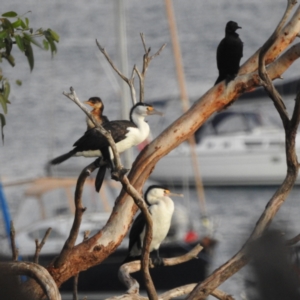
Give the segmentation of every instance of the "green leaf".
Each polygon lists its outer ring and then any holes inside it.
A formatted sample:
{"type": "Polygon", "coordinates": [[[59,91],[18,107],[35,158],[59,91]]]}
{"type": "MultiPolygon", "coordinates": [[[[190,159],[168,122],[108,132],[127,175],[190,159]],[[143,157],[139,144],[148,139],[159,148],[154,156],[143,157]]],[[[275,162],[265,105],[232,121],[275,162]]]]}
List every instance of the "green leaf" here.
{"type": "Polygon", "coordinates": [[[5,100],[6,98],[7,103],[11,104],[10,103],[10,101],[8,99],[10,92],[10,85],[8,81],[6,79],[4,82],[3,89],[3,93],[5,100]]]}
{"type": "Polygon", "coordinates": [[[3,94],[1,92],[0,95],[0,103],[3,109],[4,114],[8,113],[7,112],[7,103],[6,99],[5,99],[3,94]]]}
{"type": "Polygon", "coordinates": [[[7,12],[1,15],[4,17],[16,17],[18,14],[17,13],[13,11],[8,11],[10,12],[7,12]]]}
{"type": "Polygon", "coordinates": [[[21,51],[24,52],[25,50],[23,40],[23,38],[18,35],[15,35],[15,39],[18,46],[21,51]]]}
{"type": "Polygon", "coordinates": [[[6,55],[5,57],[3,54],[3,57],[7,59],[7,60],[13,68],[15,66],[15,62],[14,58],[11,54],[8,56],[6,55]]]}
{"type": "Polygon", "coordinates": [[[29,20],[26,16],[25,19],[26,28],[30,27],[29,26],[29,20]]]}
{"type": "Polygon", "coordinates": [[[21,86],[22,85],[22,81],[21,80],[17,80],[15,81],[18,86],[21,86]]]}
{"type": "Polygon", "coordinates": [[[0,32],[0,39],[2,39],[6,38],[8,34],[7,30],[4,30],[0,32]]]}
{"type": "Polygon", "coordinates": [[[21,27],[22,21],[21,19],[17,19],[17,21],[13,22],[12,25],[15,29],[16,28],[21,27]]]}
{"type": "Polygon", "coordinates": [[[22,19],[20,19],[21,23],[21,27],[24,29],[27,29],[27,26],[22,19]]]}
{"type": "Polygon", "coordinates": [[[45,50],[49,50],[49,42],[48,44],[47,40],[44,39],[43,42],[44,48],[45,50]]]}
{"type": "Polygon", "coordinates": [[[1,130],[2,140],[3,144],[4,142],[4,133],[3,128],[6,124],[5,116],[4,115],[0,113],[1,130]]]}
{"type": "Polygon", "coordinates": [[[60,38],[58,34],[54,31],[49,28],[47,31],[49,32],[53,40],[58,43],[60,38]]]}
{"type": "Polygon", "coordinates": [[[31,43],[39,47],[39,48],[43,49],[43,48],[40,43],[39,43],[29,35],[25,33],[23,33],[24,35],[24,39],[25,39],[31,43]]]}
{"type": "Polygon", "coordinates": [[[53,54],[57,52],[56,46],[51,36],[47,35],[45,36],[47,40],[49,43],[51,51],[52,57],[53,55],[53,54]]]}
{"type": "Polygon", "coordinates": [[[32,72],[34,65],[34,59],[32,47],[30,41],[29,41],[26,39],[22,40],[24,41],[25,54],[27,58],[29,63],[30,69],[32,72]]]}
{"type": "Polygon", "coordinates": [[[0,18],[1,23],[2,21],[2,25],[3,29],[9,30],[8,31],[9,34],[13,35],[14,31],[14,29],[11,23],[8,19],[4,18],[0,18]]]}

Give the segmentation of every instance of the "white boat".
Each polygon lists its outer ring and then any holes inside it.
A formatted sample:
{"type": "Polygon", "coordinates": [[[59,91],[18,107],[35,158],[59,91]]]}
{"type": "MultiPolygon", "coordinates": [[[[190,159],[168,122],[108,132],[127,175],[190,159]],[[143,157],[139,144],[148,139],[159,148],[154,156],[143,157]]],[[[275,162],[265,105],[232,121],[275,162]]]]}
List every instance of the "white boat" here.
{"type": "MultiPolygon", "coordinates": [[[[272,117],[267,118],[268,112],[260,113],[259,111],[234,109],[232,108],[215,115],[196,132],[195,136],[197,144],[195,150],[198,158],[198,162],[200,171],[204,185],[276,185],[282,183],[285,177],[287,168],[286,163],[284,131],[280,122],[273,122],[272,117]]],[[[185,142],[179,146],[158,162],[151,176],[151,179],[171,184],[180,184],[185,183],[194,184],[194,174],[190,151],[189,143],[185,142]]]]}

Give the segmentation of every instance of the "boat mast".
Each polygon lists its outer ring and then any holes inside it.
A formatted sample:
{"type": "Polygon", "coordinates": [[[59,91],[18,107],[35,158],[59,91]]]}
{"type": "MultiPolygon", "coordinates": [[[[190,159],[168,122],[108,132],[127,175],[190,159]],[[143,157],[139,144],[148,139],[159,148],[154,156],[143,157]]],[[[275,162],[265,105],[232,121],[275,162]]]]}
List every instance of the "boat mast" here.
{"type": "MultiPolygon", "coordinates": [[[[125,4],[126,6],[125,0],[118,0],[117,2],[115,19],[116,19],[117,28],[118,34],[117,33],[118,39],[118,44],[120,64],[121,67],[120,70],[125,76],[128,76],[128,63],[127,42],[126,25],[125,4]]],[[[130,97],[127,83],[124,80],[120,79],[122,104],[121,107],[121,115],[122,119],[127,120],[129,115],[129,109],[130,97]]],[[[133,160],[133,154],[132,149],[128,149],[128,150],[124,152],[124,165],[126,168],[130,168],[133,160]]],[[[133,105],[136,103],[132,103],[133,105]]]]}
{"type": "MultiPolygon", "coordinates": [[[[186,86],[181,55],[180,46],[178,39],[175,17],[173,8],[171,0],[165,0],[166,9],[169,26],[172,43],[175,62],[177,77],[182,105],[183,112],[185,112],[189,109],[190,105],[186,86]]],[[[187,140],[189,144],[192,162],[194,173],[196,187],[198,198],[201,210],[201,216],[203,219],[207,219],[207,214],[205,198],[204,190],[201,176],[198,158],[196,152],[196,144],[195,139],[193,134],[187,140]]]]}

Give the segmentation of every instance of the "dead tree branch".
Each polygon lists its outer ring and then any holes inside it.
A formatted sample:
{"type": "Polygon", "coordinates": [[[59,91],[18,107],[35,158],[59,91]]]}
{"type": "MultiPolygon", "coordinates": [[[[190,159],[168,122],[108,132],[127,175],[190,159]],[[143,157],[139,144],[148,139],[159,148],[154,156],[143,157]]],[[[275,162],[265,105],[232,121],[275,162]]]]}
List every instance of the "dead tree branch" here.
{"type": "MultiPolygon", "coordinates": [[[[129,294],[138,294],[139,292],[139,285],[137,281],[129,275],[132,273],[135,273],[141,269],[141,262],[139,261],[132,261],[121,266],[118,273],[120,281],[123,282],[128,289],[127,292],[129,294]]],[[[181,256],[172,258],[163,258],[163,262],[164,266],[171,266],[186,262],[192,259],[196,258],[199,253],[203,248],[202,246],[198,245],[197,244],[194,248],[187,253],[181,256]]],[[[151,262],[149,266],[149,267],[153,268],[155,267],[151,262]]],[[[159,296],[159,299],[161,299],[161,296],[159,296]]]]}
{"type": "MultiPolygon", "coordinates": [[[[78,287],[79,273],[74,276],[73,287],[73,300],[78,300],[78,287]]],[[[85,230],[84,235],[83,241],[87,240],[90,233],[90,231],[86,231],[85,230]]]]}
{"type": "Polygon", "coordinates": [[[133,106],[136,102],[137,103],[136,97],[136,93],[134,85],[134,71],[135,65],[132,71],[131,77],[130,79],[128,78],[123,74],[119,70],[114,64],[112,60],[111,60],[104,47],[102,47],[96,39],[96,43],[100,52],[104,55],[106,59],[109,63],[113,69],[121,78],[124,81],[128,84],[130,90],[133,106]]]}
{"type": "MultiPolygon", "coordinates": [[[[278,37],[271,48],[270,48],[265,57],[265,65],[268,65],[274,61],[290,44],[297,36],[300,31],[300,25],[299,21],[300,13],[300,6],[299,6],[290,20],[282,29],[278,37]]],[[[251,73],[258,69],[258,58],[260,50],[259,48],[241,67],[239,71],[238,75],[242,75],[251,73]]],[[[288,1],[288,7],[290,2],[288,1]]],[[[293,1],[294,5],[296,1],[293,1]]]]}
{"type": "Polygon", "coordinates": [[[74,246],[77,238],[83,214],[86,209],[82,204],[82,194],[85,181],[87,178],[96,168],[95,161],[84,169],[83,170],[78,178],[76,186],[75,195],[75,215],[73,223],[68,239],[67,239],[61,252],[57,259],[56,259],[54,264],[55,268],[57,268],[63,265],[74,246]]]}
{"type": "Polygon", "coordinates": [[[12,220],[10,223],[10,237],[11,243],[12,255],[12,259],[13,261],[17,261],[18,259],[18,248],[16,247],[15,238],[15,230],[14,225],[12,220]]]}
{"type": "Polygon", "coordinates": [[[150,56],[149,55],[151,50],[150,46],[148,49],[146,46],[145,38],[143,33],[140,33],[141,38],[143,45],[145,53],[143,56],[143,64],[142,71],[141,73],[135,65],[134,69],[135,71],[138,75],[140,83],[140,102],[144,102],[144,84],[146,72],[150,63],[152,59],[159,55],[165,47],[166,45],[167,44],[163,44],[161,47],[154,55],[150,56]]]}
{"type": "Polygon", "coordinates": [[[48,228],[40,244],[37,238],[35,241],[36,247],[36,249],[33,261],[34,261],[34,263],[38,264],[39,260],[39,255],[41,251],[41,250],[45,243],[47,239],[51,232],[52,228],[48,228]]]}
{"type": "Polygon", "coordinates": [[[56,284],[52,277],[45,268],[37,264],[29,262],[5,262],[0,264],[0,274],[5,274],[5,276],[25,275],[30,277],[34,279],[38,283],[49,300],[60,300],[61,297],[56,284]]]}
{"type": "Polygon", "coordinates": [[[286,241],[286,245],[288,246],[292,246],[296,244],[300,241],[300,234],[297,235],[293,238],[286,241]]]}
{"type": "Polygon", "coordinates": [[[259,71],[260,77],[270,97],[273,101],[278,112],[282,120],[285,131],[286,140],[287,174],[285,180],[268,203],[265,210],[259,219],[250,237],[240,251],[231,259],[217,270],[203,282],[197,286],[188,298],[189,299],[205,299],[209,293],[241,268],[248,262],[249,258],[246,252],[249,243],[258,238],[269,225],[281,206],[284,202],[292,189],[298,175],[298,162],[295,147],[295,140],[300,118],[299,116],[300,112],[299,104],[300,100],[300,92],[298,95],[296,101],[292,119],[290,121],[289,119],[282,100],[279,94],[274,87],[272,82],[269,77],[265,67],[265,55],[278,37],[278,33],[281,29],[285,20],[291,9],[292,2],[288,0],[288,6],[284,16],[276,29],[268,41],[263,46],[259,55],[259,71]]]}

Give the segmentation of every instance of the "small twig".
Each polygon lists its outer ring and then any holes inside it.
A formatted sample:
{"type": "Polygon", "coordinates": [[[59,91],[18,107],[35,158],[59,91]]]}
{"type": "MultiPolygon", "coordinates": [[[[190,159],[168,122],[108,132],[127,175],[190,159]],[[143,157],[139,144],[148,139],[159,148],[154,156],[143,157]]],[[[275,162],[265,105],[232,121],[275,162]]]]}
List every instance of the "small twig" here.
{"type": "Polygon", "coordinates": [[[10,223],[10,237],[11,243],[12,255],[12,259],[13,261],[17,261],[18,259],[18,248],[16,247],[15,238],[15,230],[14,225],[12,220],[10,223]]]}
{"type": "Polygon", "coordinates": [[[35,240],[36,247],[35,256],[34,254],[34,258],[33,262],[38,264],[39,259],[39,255],[41,251],[41,250],[45,243],[47,239],[51,232],[52,228],[48,228],[40,244],[39,243],[38,239],[35,240]]]}
{"type": "Polygon", "coordinates": [[[128,85],[130,89],[132,100],[132,101],[134,105],[137,101],[136,100],[136,94],[134,86],[134,73],[133,71],[130,79],[129,79],[123,74],[121,72],[114,64],[112,60],[111,60],[104,47],[101,46],[96,39],[96,43],[100,51],[105,57],[113,69],[128,85]]]}
{"type": "Polygon", "coordinates": [[[150,56],[149,55],[151,50],[150,46],[149,48],[147,48],[145,40],[144,35],[143,33],[140,33],[141,38],[145,53],[144,52],[143,59],[143,66],[142,71],[141,73],[135,65],[134,69],[135,71],[138,75],[140,83],[140,102],[144,102],[144,84],[146,72],[149,65],[152,59],[159,55],[164,48],[165,48],[166,44],[163,44],[161,47],[154,55],[150,56]]]}
{"type": "Polygon", "coordinates": [[[95,162],[93,162],[82,171],[78,178],[76,186],[75,195],[75,215],[72,227],[68,238],[65,243],[61,252],[57,258],[54,263],[54,267],[57,268],[63,265],[75,244],[78,235],[80,224],[81,224],[82,216],[86,208],[83,207],[82,202],[82,193],[84,184],[86,179],[96,168],[95,162]]]}
{"type": "Polygon", "coordinates": [[[300,234],[299,234],[294,237],[286,241],[286,245],[288,246],[292,246],[296,244],[300,241],[300,234]]]}
{"type": "MultiPolygon", "coordinates": [[[[73,300],[78,300],[78,287],[79,273],[78,273],[74,276],[73,287],[73,300]]],[[[87,240],[89,236],[90,232],[89,230],[85,231],[84,234],[83,241],[87,240]]]]}

